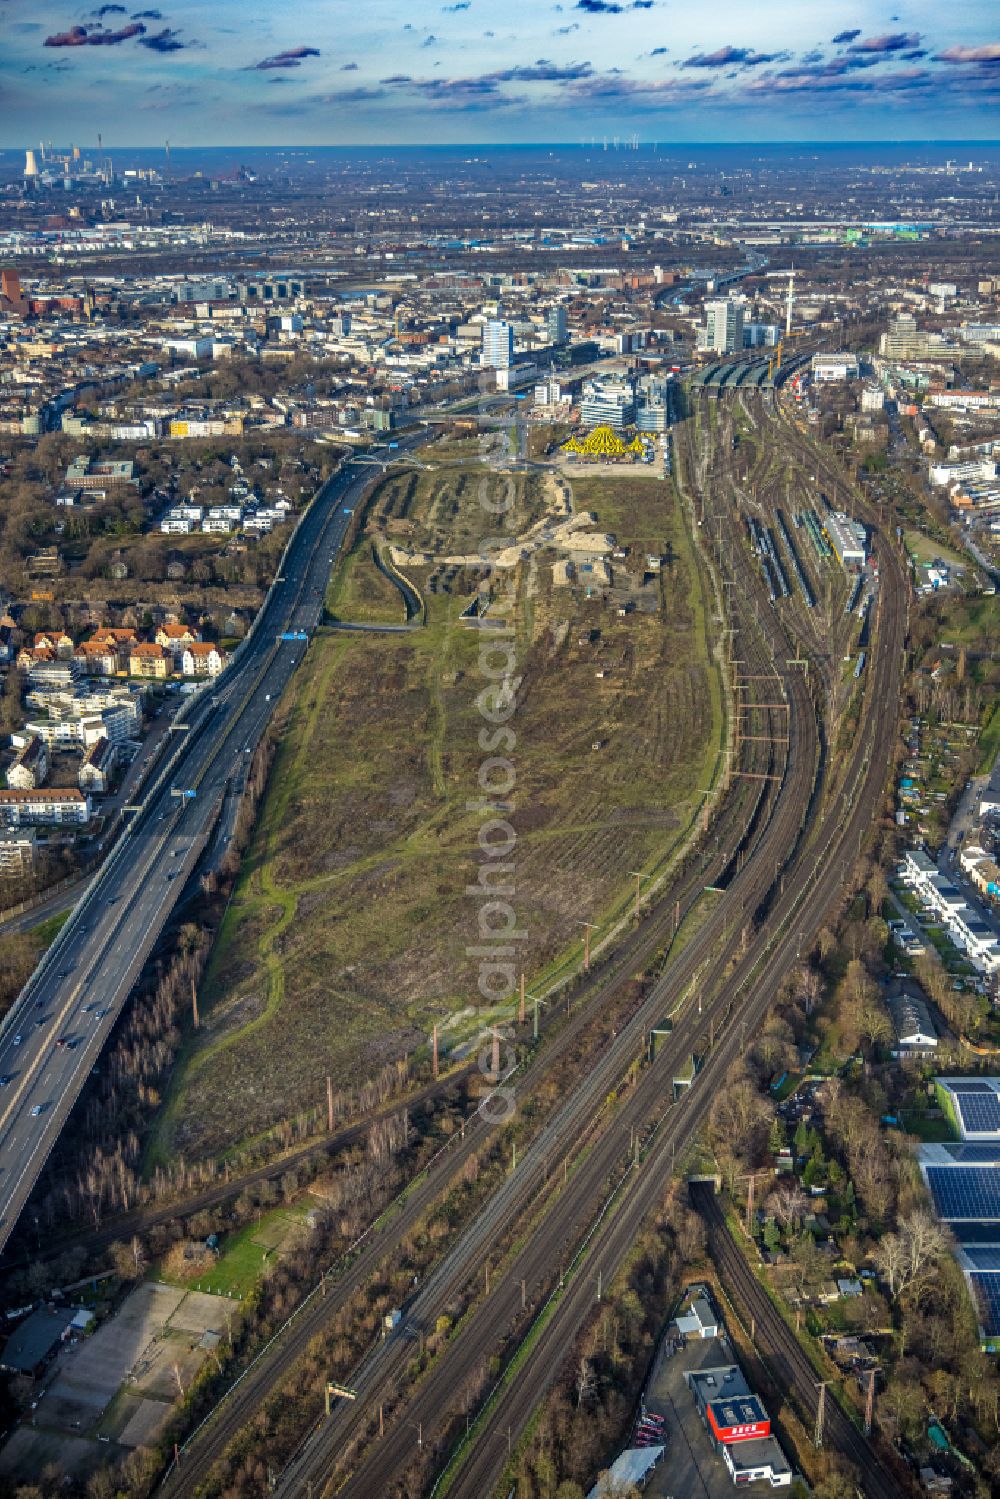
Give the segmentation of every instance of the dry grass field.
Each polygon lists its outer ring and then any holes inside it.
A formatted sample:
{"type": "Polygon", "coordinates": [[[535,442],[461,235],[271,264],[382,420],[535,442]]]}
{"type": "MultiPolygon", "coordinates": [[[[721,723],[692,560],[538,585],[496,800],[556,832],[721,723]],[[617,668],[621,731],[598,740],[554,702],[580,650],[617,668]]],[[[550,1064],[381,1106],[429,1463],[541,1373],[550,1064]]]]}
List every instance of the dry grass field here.
{"type": "Polygon", "coordinates": [[[404,623],[405,613],[402,597],[398,589],[375,564],[373,558],[373,541],[368,537],[362,537],[345,560],[327,594],[326,609],[330,618],[359,623],[404,623]]]}
{"type": "Polygon", "coordinates": [[[483,536],[503,529],[519,534],[549,511],[551,499],[551,482],[543,472],[503,474],[481,466],[450,464],[431,470],[402,469],[390,474],[381,486],[371,511],[373,525],[409,549],[440,554],[470,553],[476,551],[483,536]],[[487,507],[508,506],[500,518],[487,507]]]}
{"type": "MultiPolygon", "coordinates": [[[[479,743],[480,633],[459,620],[470,599],[460,576],[431,589],[432,567],[412,572],[428,603],[427,625],[401,637],[319,632],[294,680],[291,710],[259,822],[210,966],[202,999],[203,1027],[181,1055],[156,1146],[192,1158],[224,1150],[304,1108],[321,1105],[327,1072],[344,1086],[422,1044],[432,1024],[476,1003],[477,903],[465,890],[477,878],[479,813],[467,810],[485,754],[479,743]]],[[[502,577],[515,602],[517,699],[513,730],[516,909],[528,979],[580,944],[581,920],[599,921],[628,895],[631,870],[654,870],[681,837],[716,764],[723,717],[702,579],[670,484],[629,473],[579,482],[574,499],[632,551],[608,588],[553,585],[554,552],[541,551],[502,577]],[[647,551],[666,557],[661,573],[642,574],[647,551]]],[[[452,467],[392,473],[373,502],[377,527],[406,518],[419,545],[458,549],[484,533],[478,469],[452,467]]],[[[519,475],[514,529],[537,519],[545,510],[546,475],[519,475]]],[[[362,545],[347,562],[351,578],[334,578],[333,597],[357,603],[371,555],[362,545]]]]}

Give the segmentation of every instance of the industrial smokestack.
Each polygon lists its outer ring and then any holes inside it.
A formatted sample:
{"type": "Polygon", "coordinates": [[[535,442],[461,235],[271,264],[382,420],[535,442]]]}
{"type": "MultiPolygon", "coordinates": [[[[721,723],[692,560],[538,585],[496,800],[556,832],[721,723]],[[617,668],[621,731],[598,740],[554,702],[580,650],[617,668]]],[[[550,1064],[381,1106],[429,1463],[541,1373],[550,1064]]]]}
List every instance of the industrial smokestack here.
{"type": "Polygon", "coordinates": [[[33,178],[38,176],[39,172],[35,152],[29,148],[26,152],[26,161],[23,175],[27,178],[33,178]]]}

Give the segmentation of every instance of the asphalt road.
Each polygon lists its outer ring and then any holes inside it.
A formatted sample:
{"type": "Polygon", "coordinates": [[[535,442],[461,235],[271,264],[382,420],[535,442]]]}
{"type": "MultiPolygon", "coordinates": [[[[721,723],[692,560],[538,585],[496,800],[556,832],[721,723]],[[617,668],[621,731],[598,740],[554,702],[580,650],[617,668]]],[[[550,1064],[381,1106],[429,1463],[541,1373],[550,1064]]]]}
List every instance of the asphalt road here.
{"type": "Polygon", "coordinates": [[[106,828],[92,848],[83,850],[86,861],[91,867],[68,883],[61,885],[14,915],[0,922],[0,936],[22,933],[33,929],[45,921],[70,909],[82,896],[93,876],[96,856],[105,854],[117,836],[123,808],[134,803],[148,777],[155,768],[163,749],[163,742],[169,732],[169,713],[177,702],[168,700],[152,724],[139,752],[131,762],[117,792],[102,805],[106,828]]]}
{"type": "MultiPolygon", "coordinates": [[[[162,769],[152,779],[144,801],[0,1029],[0,1250],[6,1244],[39,1174],[136,981],[222,813],[224,825],[232,822],[232,799],[226,805],[226,790],[242,781],[245,766],[306,647],[303,640],[279,641],[282,632],[313,630],[320,618],[329,571],[346,535],[353,509],[374,477],[370,466],[348,462],[321,490],[303,518],[285,556],[283,568],[249,636],[224,675],[195,702],[162,769]]],[[[399,444],[426,440],[422,432],[399,444]]]]}

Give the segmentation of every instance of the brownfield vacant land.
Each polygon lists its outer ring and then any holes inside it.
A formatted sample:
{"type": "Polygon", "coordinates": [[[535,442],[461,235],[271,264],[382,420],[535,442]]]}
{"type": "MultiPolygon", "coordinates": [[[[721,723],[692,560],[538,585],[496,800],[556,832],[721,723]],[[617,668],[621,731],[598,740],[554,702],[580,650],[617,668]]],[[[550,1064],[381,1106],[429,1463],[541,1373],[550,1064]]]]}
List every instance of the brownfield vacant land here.
{"type": "MultiPolygon", "coordinates": [[[[202,997],[203,1028],[181,1054],[154,1153],[183,1152],[189,1159],[224,1150],[286,1118],[321,1106],[328,1071],[340,1087],[360,1080],[424,1042],[430,1027],[476,1004],[477,901],[465,892],[483,862],[476,843],[482,814],[468,811],[483,758],[477,697],[487,683],[479,668],[480,633],[459,621],[472,588],[467,569],[452,575],[438,564],[410,572],[428,604],[427,625],[395,637],[320,631],[295,679],[290,713],[255,834],[213,957],[202,997]]],[[[556,551],[544,548],[505,573],[495,587],[515,598],[517,705],[513,718],[515,904],[528,980],[580,942],[580,921],[605,918],[632,886],[629,871],[656,869],[681,837],[717,765],[723,713],[703,577],[672,486],[644,473],[584,479],[574,487],[575,508],[596,512],[598,527],[632,549],[627,563],[614,562],[614,585],[555,584],[556,551]],[[647,552],[666,557],[661,573],[642,569],[647,552]]],[[[370,507],[376,533],[404,518],[413,528],[404,545],[446,555],[496,528],[477,498],[483,470],[453,466],[390,474],[370,507]]],[[[339,618],[349,618],[351,599],[376,602],[363,574],[372,567],[370,535],[363,537],[331,587],[339,618]]],[[[514,532],[546,513],[553,489],[546,475],[517,474],[514,532]]]]}

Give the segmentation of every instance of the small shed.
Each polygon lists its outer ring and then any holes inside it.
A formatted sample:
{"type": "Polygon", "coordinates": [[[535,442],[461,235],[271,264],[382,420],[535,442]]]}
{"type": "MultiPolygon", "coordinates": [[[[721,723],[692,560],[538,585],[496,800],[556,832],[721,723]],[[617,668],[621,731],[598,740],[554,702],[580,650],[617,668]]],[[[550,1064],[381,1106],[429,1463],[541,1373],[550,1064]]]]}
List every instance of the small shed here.
{"type": "Polygon", "coordinates": [[[676,1324],[678,1331],[687,1336],[705,1339],[718,1337],[720,1333],[718,1320],[707,1298],[703,1295],[698,1295],[692,1302],[689,1307],[677,1315],[676,1324]]]}

